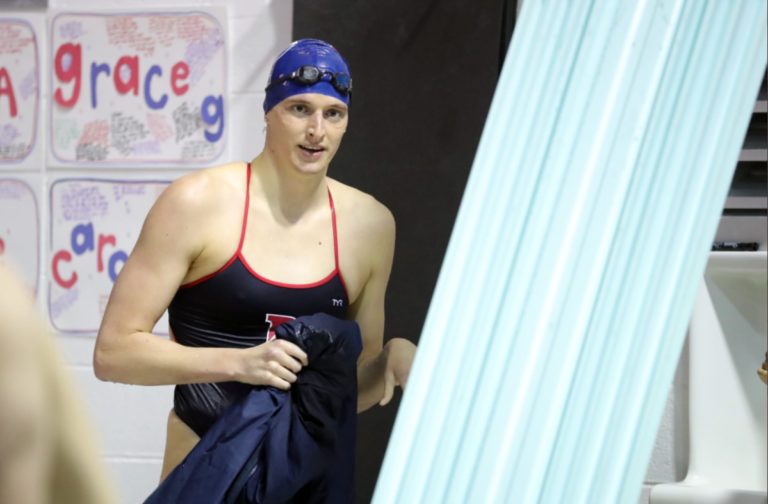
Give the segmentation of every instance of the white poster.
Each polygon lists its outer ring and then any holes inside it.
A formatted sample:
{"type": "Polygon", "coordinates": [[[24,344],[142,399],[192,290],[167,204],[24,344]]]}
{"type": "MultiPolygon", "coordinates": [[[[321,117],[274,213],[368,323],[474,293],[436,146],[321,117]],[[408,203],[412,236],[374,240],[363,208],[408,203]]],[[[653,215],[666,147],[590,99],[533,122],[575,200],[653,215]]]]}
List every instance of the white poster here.
{"type": "Polygon", "coordinates": [[[23,160],[31,151],[36,141],[39,94],[38,89],[39,66],[37,37],[33,28],[27,21],[19,19],[0,18],[0,163],[13,163],[23,160]]]}
{"type": "Polygon", "coordinates": [[[226,53],[225,31],[213,15],[202,12],[185,13],[79,14],[63,13],[54,17],[51,24],[51,99],[50,140],[52,159],[65,163],[108,165],[204,164],[214,160],[223,152],[225,139],[226,53]]]}
{"type": "MultiPolygon", "coordinates": [[[[48,309],[52,326],[63,333],[93,333],[97,331],[114,282],[136,241],[147,213],[169,181],[143,181],[72,178],[56,180],[50,188],[50,240],[48,309]]],[[[159,332],[167,334],[167,321],[162,319],[158,324],[159,332]]]]}
{"type": "Polygon", "coordinates": [[[33,190],[27,183],[21,180],[10,178],[0,178],[0,261],[5,261],[22,276],[22,280],[36,293],[39,279],[40,221],[39,217],[37,199],[33,190]]]}

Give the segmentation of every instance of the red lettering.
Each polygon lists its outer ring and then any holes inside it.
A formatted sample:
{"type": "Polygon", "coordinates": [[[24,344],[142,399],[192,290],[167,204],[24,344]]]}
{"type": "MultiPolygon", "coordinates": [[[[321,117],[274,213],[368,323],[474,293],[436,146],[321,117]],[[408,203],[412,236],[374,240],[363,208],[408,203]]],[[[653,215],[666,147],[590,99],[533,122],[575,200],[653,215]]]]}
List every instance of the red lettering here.
{"type": "Polygon", "coordinates": [[[55,54],[54,68],[57,79],[61,82],[66,83],[74,82],[72,93],[69,99],[65,99],[61,89],[57,88],[54,93],[54,99],[56,103],[63,107],[70,108],[74,106],[79,98],[81,83],[81,48],[79,44],[65,43],[60,46],[55,54]]]}
{"type": "MultiPolygon", "coordinates": [[[[54,60],[54,74],[59,84],[53,92],[54,101],[61,107],[73,108],[79,100],[82,83],[82,45],[68,42],[58,47],[54,60]],[[71,84],[66,88],[71,90],[71,95],[66,98],[64,84],[71,84]]],[[[142,93],[140,68],[141,62],[139,55],[122,55],[112,68],[109,63],[92,62],[90,69],[90,94],[91,108],[98,108],[97,85],[100,74],[111,76],[116,91],[121,95],[131,94],[138,96],[142,93]]],[[[190,89],[189,79],[192,71],[186,61],[178,61],[171,68],[169,82],[172,92],[177,96],[185,95],[190,89]]],[[[149,95],[151,82],[154,77],[163,77],[163,69],[158,65],[151,65],[144,76],[143,91],[147,105],[153,109],[160,109],[166,106],[168,96],[164,93],[156,100],[149,95]]],[[[10,80],[0,72],[0,95],[8,94],[14,117],[16,112],[16,105],[10,80]]],[[[219,120],[220,112],[217,116],[211,117],[208,124],[219,120]]],[[[220,136],[220,132],[214,135],[214,142],[220,136]]],[[[208,107],[204,102],[202,109],[208,107]]]]}
{"type": "Polygon", "coordinates": [[[266,341],[271,341],[275,339],[275,329],[281,324],[296,318],[291,316],[267,313],[269,314],[266,314],[265,321],[269,324],[267,338],[266,336],[266,341]]]}
{"type": "Polygon", "coordinates": [[[171,87],[173,92],[178,96],[183,95],[189,88],[188,84],[179,85],[177,81],[189,78],[189,73],[190,73],[188,64],[182,60],[174,64],[171,70],[171,87]]]}
{"type": "Polygon", "coordinates": [[[103,254],[103,249],[106,244],[109,244],[116,247],[116,239],[114,235],[107,235],[99,234],[98,240],[97,263],[97,271],[101,273],[104,269],[103,254]]]}
{"type": "Polygon", "coordinates": [[[78,278],[77,272],[72,272],[70,278],[66,280],[62,278],[59,272],[59,262],[62,261],[71,262],[72,256],[67,250],[61,250],[55,254],[52,261],[52,275],[57,284],[66,289],[70,289],[76,282],[78,278]]]}
{"type": "Polygon", "coordinates": [[[0,67],[0,96],[5,94],[8,98],[11,117],[16,117],[17,113],[17,107],[11,79],[5,67],[0,67]]]}
{"type": "Polygon", "coordinates": [[[133,91],[134,96],[139,94],[139,60],[138,56],[122,56],[115,65],[113,77],[116,89],[121,95],[133,91]],[[127,83],[122,78],[123,66],[130,71],[130,77],[127,83]]]}

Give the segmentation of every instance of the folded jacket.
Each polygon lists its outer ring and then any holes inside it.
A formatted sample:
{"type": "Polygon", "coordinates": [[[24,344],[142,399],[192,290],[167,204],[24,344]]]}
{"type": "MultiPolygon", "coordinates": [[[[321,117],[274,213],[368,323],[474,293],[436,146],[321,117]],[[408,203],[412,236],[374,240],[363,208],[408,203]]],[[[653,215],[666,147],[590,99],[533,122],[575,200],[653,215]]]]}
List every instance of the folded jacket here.
{"type": "Polygon", "coordinates": [[[255,386],[243,399],[227,408],[184,460],[146,500],[144,504],[285,503],[318,503],[341,504],[354,502],[354,466],[357,394],[356,363],[362,349],[361,335],[357,323],[322,314],[296,318],[277,327],[276,336],[298,345],[308,355],[308,365],[303,368],[289,392],[270,387],[255,386]]]}

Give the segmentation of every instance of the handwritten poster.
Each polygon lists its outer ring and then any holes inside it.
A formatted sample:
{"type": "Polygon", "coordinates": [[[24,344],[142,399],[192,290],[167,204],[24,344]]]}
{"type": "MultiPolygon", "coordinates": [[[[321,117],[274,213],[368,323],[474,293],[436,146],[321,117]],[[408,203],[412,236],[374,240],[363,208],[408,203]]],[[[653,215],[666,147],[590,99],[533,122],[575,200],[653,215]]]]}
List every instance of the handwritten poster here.
{"type": "Polygon", "coordinates": [[[210,162],[222,153],[225,139],[225,112],[226,76],[224,31],[216,18],[206,12],[189,13],[105,14],[59,14],[53,19],[51,27],[51,153],[56,160],[81,164],[169,163],[177,164],[210,162]]]}
{"type": "Polygon", "coordinates": [[[31,25],[22,20],[0,18],[0,163],[21,161],[29,154],[35,142],[37,130],[38,104],[39,97],[38,86],[39,69],[37,39],[31,25]]]}
{"type": "Polygon", "coordinates": [[[33,190],[27,183],[21,180],[9,178],[0,178],[0,261],[7,261],[21,276],[28,286],[36,292],[38,283],[39,273],[40,225],[39,221],[37,199],[33,190]]]}
{"type": "MultiPolygon", "coordinates": [[[[74,178],[57,180],[50,187],[50,240],[48,309],[52,325],[61,332],[88,333],[97,331],[114,282],[136,241],[147,213],[159,195],[170,182],[164,181],[128,181],[74,178]]],[[[167,333],[167,321],[164,316],[158,324],[159,332],[167,333]]]]}

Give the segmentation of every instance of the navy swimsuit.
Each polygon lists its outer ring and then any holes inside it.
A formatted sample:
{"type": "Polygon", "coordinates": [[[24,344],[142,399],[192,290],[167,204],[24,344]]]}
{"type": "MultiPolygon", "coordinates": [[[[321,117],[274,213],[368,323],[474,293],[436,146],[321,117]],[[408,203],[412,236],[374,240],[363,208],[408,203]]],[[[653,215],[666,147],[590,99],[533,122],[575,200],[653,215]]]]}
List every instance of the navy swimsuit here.
{"type": "MultiPolygon", "coordinates": [[[[336,219],[332,196],[328,191],[332,220],[335,266],[334,270],[322,280],[309,284],[289,284],[272,281],[261,276],[248,264],[242,253],[247,225],[251,168],[249,163],[247,170],[246,197],[240,240],[237,250],[231,259],[217,271],[200,279],[180,287],[169,306],[169,323],[174,339],[180,344],[196,347],[224,347],[245,348],[260,344],[272,338],[277,325],[296,317],[318,313],[325,313],[338,318],[345,318],[349,301],[339,267],[336,219]]],[[[238,382],[222,382],[218,383],[177,385],[174,394],[174,408],[177,415],[201,437],[226,407],[248,394],[252,386],[238,382]]]]}

